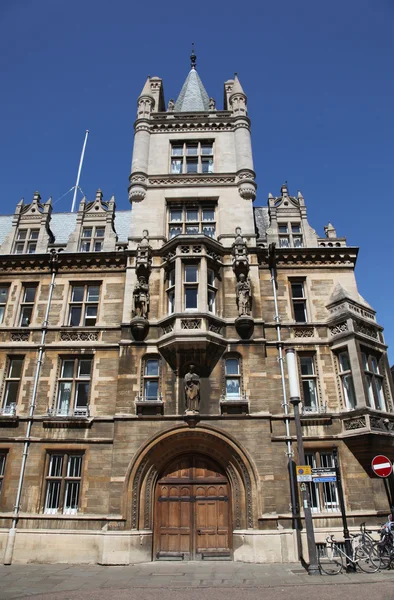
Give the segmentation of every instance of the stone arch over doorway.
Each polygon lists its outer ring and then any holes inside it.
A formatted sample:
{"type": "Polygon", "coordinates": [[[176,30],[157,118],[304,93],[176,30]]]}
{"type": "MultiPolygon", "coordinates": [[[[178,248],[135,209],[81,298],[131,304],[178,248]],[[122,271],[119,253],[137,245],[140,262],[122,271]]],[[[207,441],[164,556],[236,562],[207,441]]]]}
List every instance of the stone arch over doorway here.
{"type": "Polygon", "coordinates": [[[136,530],[153,530],[155,488],[159,475],[172,460],[183,455],[196,455],[214,458],[228,478],[231,496],[232,522],[234,530],[240,529],[257,528],[257,480],[253,466],[245,451],[229,436],[209,426],[199,426],[194,429],[184,426],[178,426],[159,434],[152,439],[144,446],[130,466],[126,493],[125,504],[127,508],[127,522],[128,528],[136,530]]]}

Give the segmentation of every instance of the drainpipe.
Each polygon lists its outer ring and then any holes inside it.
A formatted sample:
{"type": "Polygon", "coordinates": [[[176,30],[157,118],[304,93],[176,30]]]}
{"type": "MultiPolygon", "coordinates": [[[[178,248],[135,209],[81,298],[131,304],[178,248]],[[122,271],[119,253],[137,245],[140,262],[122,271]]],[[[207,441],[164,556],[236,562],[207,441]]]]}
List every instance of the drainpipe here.
{"type": "Polygon", "coordinates": [[[11,565],[15,543],[16,531],[19,515],[19,511],[23,485],[26,464],[30,442],[31,432],[35,407],[40,373],[44,351],[45,338],[47,333],[49,312],[54,288],[58,262],[58,256],[56,250],[51,251],[50,268],[52,274],[47,303],[44,321],[42,325],[41,338],[36,365],[32,395],[29,409],[29,413],[21,466],[13,517],[12,526],[9,532],[4,558],[4,565],[11,565]]]}
{"type": "Polygon", "coordinates": [[[299,514],[297,504],[297,499],[296,484],[292,459],[293,455],[290,428],[289,404],[287,398],[286,384],[284,367],[283,346],[281,335],[281,325],[278,306],[277,295],[276,266],[276,243],[270,243],[268,251],[268,262],[270,270],[275,312],[274,320],[276,324],[277,340],[277,344],[279,356],[279,362],[281,377],[283,404],[285,419],[286,445],[287,449],[286,453],[288,460],[288,466],[290,485],[292,520],[292,526],[296,533],[298,556],[300,560],[302,554],[301,547],[301,540],[299,514]]]}

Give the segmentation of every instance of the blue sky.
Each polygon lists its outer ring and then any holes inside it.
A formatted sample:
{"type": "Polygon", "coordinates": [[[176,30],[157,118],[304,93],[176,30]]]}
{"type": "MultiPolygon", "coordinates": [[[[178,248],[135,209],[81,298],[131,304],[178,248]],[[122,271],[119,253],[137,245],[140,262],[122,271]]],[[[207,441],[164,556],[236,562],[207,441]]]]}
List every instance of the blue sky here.
{"type": "MultiPolygon", "coordinates": [[[[394,347],[394,327],[390,308],[394,291],[392,237],[394,211],[393,207],[394,5],[393,0],[298,0],[188,2],[135,2],[123,0],[2,0],[0,7],[0,55],[1,91],[0,149],[2,213],[11,213],[22,196],[28,201],[37,188],[45,201],[51,195],[55,201],[74,185],[85,129],[91,130],[80,186],[90,199],[99,186],[107,199],[114,193],[118,208],[128,208],[127,191],[137,97],[148,74],[163,77],[166,100],[177,95],[188,72],[191,41],[196,42],[197,68],[207,90],[222,107],[223,82],[237,72],[247,95],[252,127],[254,157],[259,186],[257,204],[265,204],[268,193],[278,194],[282,182],[287,179],[291,194],[301,190],[306,200],[310,223],[321,234],[329,219],[350,244],[361,246],[357,271],[360,292],[378,312],[378,320],[385,328],[386,341],[394,347]]],[[[57,211],[70,210],[72,194],[54,204],[57,211]]]]}

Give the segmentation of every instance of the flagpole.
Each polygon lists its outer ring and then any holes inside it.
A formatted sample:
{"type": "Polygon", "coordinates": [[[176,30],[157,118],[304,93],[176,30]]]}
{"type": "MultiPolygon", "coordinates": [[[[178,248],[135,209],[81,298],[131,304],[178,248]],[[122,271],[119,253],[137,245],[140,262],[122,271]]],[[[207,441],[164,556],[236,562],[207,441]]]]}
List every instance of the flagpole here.
{"type": "Polygon", "coordinates": [[[76,184],[74,190],[73,200],[72,203],[71,212],[74,212],[77,193],[81,173],[85,150],[86,148],[87,140],[89,132],[90,131],[86,130],[84,142],[80,159],[77,177],[76,184]]]}

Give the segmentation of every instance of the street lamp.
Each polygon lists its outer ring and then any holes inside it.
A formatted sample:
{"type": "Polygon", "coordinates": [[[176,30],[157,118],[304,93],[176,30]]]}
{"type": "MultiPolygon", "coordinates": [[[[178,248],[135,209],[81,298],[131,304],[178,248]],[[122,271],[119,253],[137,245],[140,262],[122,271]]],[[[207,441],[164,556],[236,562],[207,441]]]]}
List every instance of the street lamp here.
{"type": "MultiPolygon", "coordinates": [[[[300,395],[297,372],[295,352],[294,348],[286,349],[286,359],[288,372],[290,393],[290,402],[293,406],[297,440],[298,464],[305,465],[305,457],[300,415],[299,411],[300,395]]],[[[321,574],[318,565],[316,546],[313,525],[308,486],[304,484],[301,487],[304,512],[307,539],[309,559],[308,574],[313,575],[321,574]]]]}

